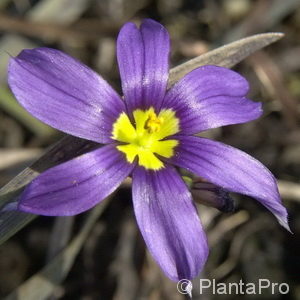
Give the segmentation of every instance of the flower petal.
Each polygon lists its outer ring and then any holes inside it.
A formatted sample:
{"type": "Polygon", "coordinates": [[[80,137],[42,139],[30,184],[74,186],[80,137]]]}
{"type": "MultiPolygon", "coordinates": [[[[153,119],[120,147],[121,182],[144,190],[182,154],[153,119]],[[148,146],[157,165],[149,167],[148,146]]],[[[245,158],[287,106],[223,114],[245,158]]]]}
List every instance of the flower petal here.
{"type": "Polygon", "coordinates": [[[223,188],[229,191],[244,194],[255,198],[275,215],[281,225],[289,230],[287,219],[287,212],[284,206],[282,205],[275,178],[270,171],[254,158],[243,152],[230,146],[214,141],[193,136],[182,136],[179,138],[179,145],[175,150],[175,155],[169,160],[174,164],[190,171],[214,184],[223,188]]]}
{"type": "Polygon", "coordinates": [[[181,133],[188,134],[194,134],[209,129],[227,125],[247,122],[256,119],[262,114],[261,105],[250,100],[245,97],[249,89],[247,81],[237,73],[231,70],[225,68],[214,66],[203,66],[192,71],[185,76],[169,90],[163,102],[163,108],[171,108],[175,110],[180,120],[180,125],[181,133]]]}
{"type": "Polygon", "coordinates": [[[67,55],[60,51],[48,48],[37,48],[32,50],[24,50],[16,57],[10,59],[8,79],[9,84],[15,96],[22,106],[38,119],[55,128],[75,136],[102,143],[110,142],[110,138],[112,129],[112,124],[125,107],[124,103],[114,90],[98,75],[86,66],[75,59],[67,55]]]}
{"type": "Polygon", "coordinates": [[[198,275],[204,264],[207,258],[208,253],[207,240],[202,228],[195,208],[192,202],[191,196],[185,184],[172,166],[158,171],[148,171],[141,167],[137,167],[133,173],[133,201],[136,218],[141,231],[149,250],[162,269],[171,280],[191,279],[198,275]]]}
{"type": "Polygon", "coordinates": [[[122,84],[122,88],[127,107],[131,111],[138,106],[142,98],[142,81],[144,70],[144,49],[142,37],[140,32],[136,25],[132,23],[126,23],[121,29],[117,41],[117,56],[120,73],[122,84]]]}
{"type": "Polygon", "coordinates": [[[158,110],[165,95],[167,86],[169,66],[170,38],[167,30],[159,23],[149,19],[145,19],[140,28],[143,40],[145,52],[145,61],[143,81],[143,103],[144,107],[154,106],[158,110]]]}
{"type": "Polygon", "coordinates": [[[78,214],[91,208],[115,190],[130,173],[134,167],[134,164],[130,164],[125,161],[123,154],[116,150],[115,145],[106,145],[99,149],[93,151],[67,162],[52,168],[39,175],[25,190],[21,196],[19,204],[19,209],[26,212],[37,214],[52,216],[65,216],[78,214]]]}
{"type": "Polygon", "coordinates": [[[130,113],[136,108],[147,109],[152,106],[158,111],[160,107],[166,91],[168,76],[168,63],[170,46],[169,35],[165,28],[160,24],[152,20],[146,19],[143,22],[139,30],[134,23],[126,23],[122,28],[119,34],[117,42],[117,56],[122,82],[122,87],[126,104],[130,113]]]}

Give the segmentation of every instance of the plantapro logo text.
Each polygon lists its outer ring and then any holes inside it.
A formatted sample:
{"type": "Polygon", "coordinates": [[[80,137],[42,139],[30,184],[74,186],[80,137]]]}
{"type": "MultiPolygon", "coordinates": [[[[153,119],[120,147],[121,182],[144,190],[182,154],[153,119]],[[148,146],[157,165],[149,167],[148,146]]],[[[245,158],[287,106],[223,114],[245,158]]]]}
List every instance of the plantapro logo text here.
{"type": "Polygon", "coordinates": [[[245,283],[242,279],[238,282],[234,282],[224,283],[225,282],[216,283],[215,279],[211,280],[207,279],[200,279],[200,294],[203,294],[205,290],[211,289],[212,294],[219,294],[217,295],[226,294],[230,294],[228,295],[234,294],[238,295],[239,294],[245,294],[250,295],[261,294],[267,291],[272,294],[287,294],[289,291],[289,285],[286,283],[280,283],[272,282],[268,279],[260,279],[255,283],[245,283]]]}
{"type": "MultiPolygon", "coordinates": [[[[263,294],[268,293],[273,295],[278,294],[285,294],[289,293],[289,285],[286,283],[282,283],[272,282],[268,279],[260,279],[256,282],[245,283],[242,279],[238,282],[231,282],[227,283],[221,282],[217,283],[215,279],[200,279],[199,291],[200,295],[209,293],[215,295],[252,295],[263,294]]],[[[182,294],[187,294],[192,295],[192,291],[193,287],[191,281],[184,279],[178,282],[177,287],[178,291],[182,294]]],[[[193,292],[194,296],[197,292],[194,288],[193,292]]]]}

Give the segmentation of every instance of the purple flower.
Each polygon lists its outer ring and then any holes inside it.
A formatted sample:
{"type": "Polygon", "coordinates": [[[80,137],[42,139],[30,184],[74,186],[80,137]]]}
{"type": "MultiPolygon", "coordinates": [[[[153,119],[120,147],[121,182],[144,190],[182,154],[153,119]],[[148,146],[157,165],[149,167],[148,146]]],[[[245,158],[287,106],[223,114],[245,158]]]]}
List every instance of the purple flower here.
{"type": "Polygon", "coordinates": [[[55,216],[75,215],[91,208],[115,190],[127,176],[132,175],[132,192],[135,215],[142,234],[151,254],[169,278],[173,280],[194,278],[202,268],[208,256],[207,242],[188,188],[175,168],[184,168],[227,191],[236,192],[253,197],[270,210],[284,227],[288,228],[286,210],[282,205],[274,177],[263,165],[249,155],[229,146],[193,135],[208,129],[231,124],[244,123],[258,118],[261,114],[261,105],[246,98],[248,83],[244,78],[231,70],[215,66],[205,66],[194,69],[167,91],[168,72],[169,38],[166,28],[152,20],[144,20],[139,29],[132,23],[125,24],[119,34],[117,42],[117,56],[122,82],[124,101],[102,78],[80,62],[57,50],[42,48],[23,51],[9,62],[9,84],[15,96],[23,107],[40,120],[59,130],[78,137],[104,144],[102,147],[46,171],[39,176],[26,188],[21,197],[18,208],[23,211],[36,214],[55,216]]]}

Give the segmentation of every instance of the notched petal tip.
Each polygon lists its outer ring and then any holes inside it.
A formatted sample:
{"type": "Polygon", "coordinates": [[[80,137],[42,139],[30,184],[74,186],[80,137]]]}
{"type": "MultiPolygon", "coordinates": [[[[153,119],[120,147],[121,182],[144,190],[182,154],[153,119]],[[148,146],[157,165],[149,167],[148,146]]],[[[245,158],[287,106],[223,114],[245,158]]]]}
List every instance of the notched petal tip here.
{"type": "Polygon", "coordinates": [[[117,58],[121,77],[122,87],[125,102],[129,113],[138,108],[146,109],[152,106],[158,111],[160,107],[166,92],[168,77],[168,64],[170,44],[169,36],[167,30],[160,24],[154,20],[144,19],[139,29],[134,23],[127,23],[122,27],[117,40],[117,58]]]}

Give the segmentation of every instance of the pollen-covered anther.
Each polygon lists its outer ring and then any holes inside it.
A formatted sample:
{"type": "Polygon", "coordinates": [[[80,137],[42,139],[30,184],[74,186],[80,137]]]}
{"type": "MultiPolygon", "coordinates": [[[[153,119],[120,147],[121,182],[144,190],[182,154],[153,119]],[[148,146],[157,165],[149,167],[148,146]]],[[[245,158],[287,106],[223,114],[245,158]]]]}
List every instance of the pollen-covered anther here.
{"type": "Polygon", "coordinates": [[[163,118],[159,118],[156,114],[155,112],[151,111],[149,112],[149,116],[145,124],[145,129],[150,133],[158,132],[160,129],[163,122],[163,118]]]}

